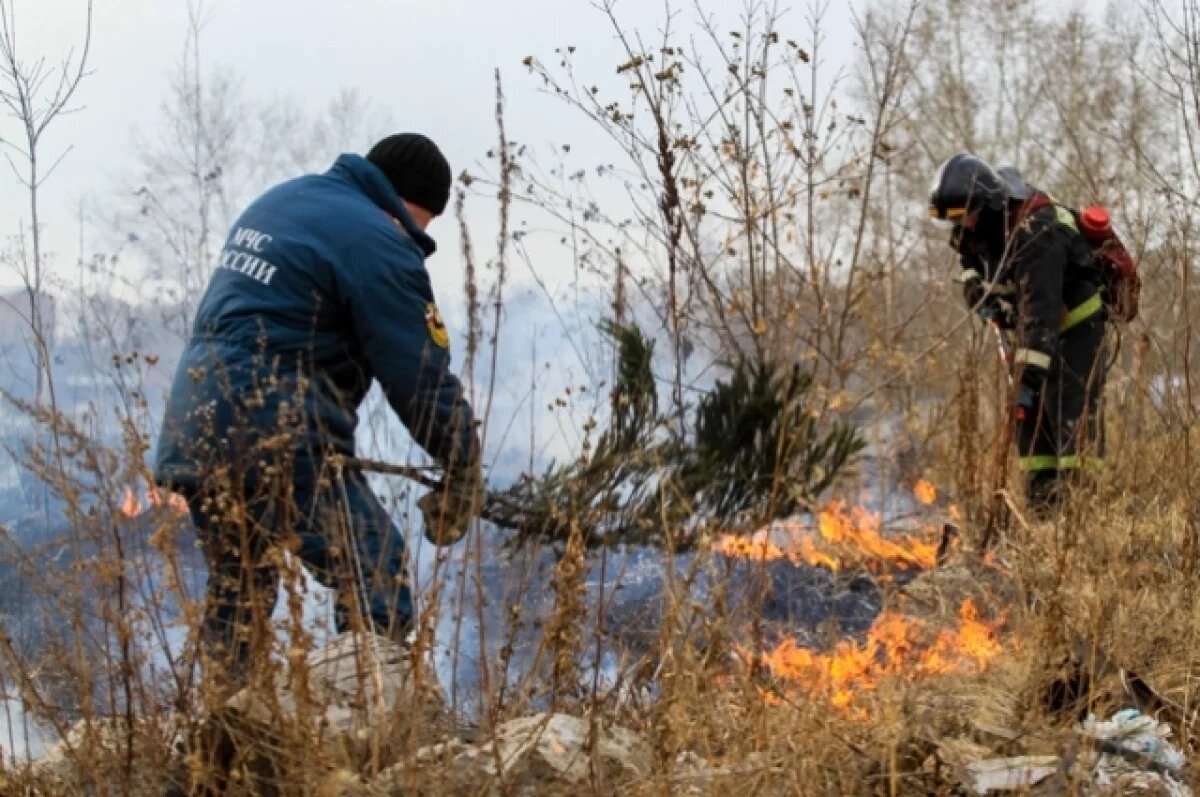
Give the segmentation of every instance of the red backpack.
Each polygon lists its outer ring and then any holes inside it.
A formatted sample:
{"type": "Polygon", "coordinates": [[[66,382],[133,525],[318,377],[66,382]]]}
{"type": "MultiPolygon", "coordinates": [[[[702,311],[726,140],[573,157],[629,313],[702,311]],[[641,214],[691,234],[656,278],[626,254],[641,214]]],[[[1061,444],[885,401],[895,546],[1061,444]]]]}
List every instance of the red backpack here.
{"type": "Polygon", "coordinates": [[[1089,244],[1105,276],[1104,300],[1111,316],[1128,323],[1138,315],[1141,283],[1135,260],[1112,228],[1110,216],[1106,209],[1097,205],[1088,206],[1081,212],[1058,203],[1042,192],[1037,192],[1022,204],[1017,213],[1018,219],[1022,220],[1030,214],[1048,205],[1054,205],[1059,211],[1059,221],[1076,230],[1089,244]]]}

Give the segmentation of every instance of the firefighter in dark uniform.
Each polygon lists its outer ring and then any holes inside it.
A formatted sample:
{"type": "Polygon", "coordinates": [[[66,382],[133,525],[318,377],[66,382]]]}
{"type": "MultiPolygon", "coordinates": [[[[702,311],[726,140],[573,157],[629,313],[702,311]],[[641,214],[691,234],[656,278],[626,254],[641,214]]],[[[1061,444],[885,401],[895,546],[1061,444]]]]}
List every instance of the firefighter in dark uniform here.
{"type": "Polygon", "coordinates": [[[1020,469],[1025,475],[1028,505],[1040,515],[1057,506],[1063,495],[1063,485],[1081,471],[1102,466],[1103,446],[1100,402],[1105,382],[1105,329],[1104,276],[1072,212],[1044,193],[1026,184],[1012,167],[996,170],[970,153],[960,152],[941,164],[930,188],[929,214],[937,224],[951,229],[950,244],[960,255],[964,298],[971,309],[1015,340],[1012,362],[1020,469]]]}

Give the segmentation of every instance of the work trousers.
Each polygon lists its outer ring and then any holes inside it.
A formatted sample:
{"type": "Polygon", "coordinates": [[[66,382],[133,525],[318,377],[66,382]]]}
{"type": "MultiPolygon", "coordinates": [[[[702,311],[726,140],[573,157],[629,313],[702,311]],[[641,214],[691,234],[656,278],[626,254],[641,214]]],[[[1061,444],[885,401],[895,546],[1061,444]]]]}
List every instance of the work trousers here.
{"type": "Polygon", "coordinates": [[[361,474],[347,473],[310,484],[288,485],[271,490],[241,490],[249,495],[236,495],[230,490],[201,490],[188,497],[190,512],[208,561],[209,572],[202,642],[208,654],[234,683],[241,679],[256,648],[270,643],[270,622],[280,582],[282,551],[289,551],[301,561],[323,585],[335,591],[335,622],[338,633],[361,628],[402,642],[411,626],[413,614],[403,538],[361,474]]]}
{"type": "Polygon", "coordinates": [[[1065,487],[1084,473],[1103,466],[1104,434],[1101,412],[1101,402],[1106,380],[1105,318],[1103,311],[1061,332],[1048,375],[1040,396],[1035,397],[1035,408],[1018,425],[1019,468],[1025,474],[1028,500],[1034,511],[1052,509],[1061,501],[1065,487]]]}

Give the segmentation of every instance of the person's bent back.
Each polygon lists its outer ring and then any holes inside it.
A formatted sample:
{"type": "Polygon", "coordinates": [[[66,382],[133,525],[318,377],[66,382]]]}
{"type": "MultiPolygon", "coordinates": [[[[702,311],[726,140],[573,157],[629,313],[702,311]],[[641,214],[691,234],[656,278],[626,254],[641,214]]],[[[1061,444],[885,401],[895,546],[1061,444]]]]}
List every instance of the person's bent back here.
{"type": "Polygon", "coordinates": [[[265,550],[285,536],[298,542],[297,553],[339,594],[338,625],[347,628],[355,615],[371,620],[380,632],[402,634],[412,620],[401,537],[361,476],[345,463],[354,457],[358,408],[375,379],[414,439],[445,468],[447,487],[437,500],[450,510],[438,519],[460,529],[473,509],[479,478],[479,454],[471,408],[450,368],[449,343],[423,262],[436,248],[424,227],[445,209],[451,185],[451,169],[432,141],[406,133],[384,139],[365,157],[343,154],[326,173],[300,177],[272,188],[251,204],[233,224],[197,313],[193,335],[178,366],[158,444],[155,472],[159,484],[186,495],[210,560],[208,638],[246,656],[239,628],[250,621],[250,610],[273,604],[277,575],[265,563],[265,550]],[[360,574],[365,587],[353,590],[346,574],[360,574]]]}

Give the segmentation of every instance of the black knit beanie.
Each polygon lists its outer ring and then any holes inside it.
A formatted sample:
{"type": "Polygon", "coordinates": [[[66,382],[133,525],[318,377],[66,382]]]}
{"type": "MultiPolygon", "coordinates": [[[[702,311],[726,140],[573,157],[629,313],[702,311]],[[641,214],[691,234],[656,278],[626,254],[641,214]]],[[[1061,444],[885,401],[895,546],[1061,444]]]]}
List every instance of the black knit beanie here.
{"type": "Polygon", "coordinates": [[[401,133],[384,138],[373,146],[366,158],[379,168],[387,177],[401,198],[429,211],[435,215],[442,214],[448,202],[452,183],[452,177],[449,163],[433,141],[422,135],[414,133],[401,133]]]}

